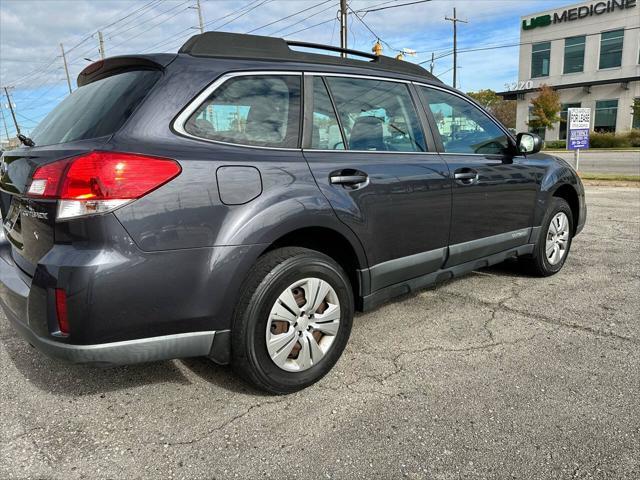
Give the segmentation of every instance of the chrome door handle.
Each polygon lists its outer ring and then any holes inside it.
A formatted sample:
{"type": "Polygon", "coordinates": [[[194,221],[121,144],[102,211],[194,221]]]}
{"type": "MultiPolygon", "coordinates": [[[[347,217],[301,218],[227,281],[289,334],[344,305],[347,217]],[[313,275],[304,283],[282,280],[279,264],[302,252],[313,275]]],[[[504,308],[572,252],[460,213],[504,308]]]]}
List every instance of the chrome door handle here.
{"type": "Polygon", "coordinates": [[[479,176],[477,171],[468,168],[464,168],[458,170],[454,172],[454,179],[459,183],[464,185],[468,185],[472,184],[478,180],[479,176]]]}
{"type": "Polygon", "coordinates": [[[357,190],[368,186],[369,182],[369,178],[366,172],[351,168],[347,168],[334,171],[329,174],[329,183],[335,185],[342,185],[344,189],[353,190],[357,190]]]}
{"type": "Polygon", "coordinates": [[[365,175],[333,175],[329,177],[332,184],[353,185],[363,183],[367,181],[368,177],[365,175]]]}

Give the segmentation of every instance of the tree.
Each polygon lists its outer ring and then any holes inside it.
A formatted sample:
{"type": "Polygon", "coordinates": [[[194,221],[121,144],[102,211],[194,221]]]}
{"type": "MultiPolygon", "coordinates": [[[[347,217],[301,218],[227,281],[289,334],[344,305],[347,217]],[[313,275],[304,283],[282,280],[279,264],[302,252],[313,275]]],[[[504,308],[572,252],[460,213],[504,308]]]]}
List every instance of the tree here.
{"type": "Polygon", "coordinates": [[[489,111],[507,128],[515,128],[516,122],[516,110],[517,106],[515,100],[505,100],[496,94],[496,92],[490,89],[484,89],[477,92],[468,92],[468,95],[489,111]]]}
{"type": "Polygon", "coordinates": [[[553,129],[555,123],[559,122],[561,118],[559,114],[561,110],[560,95],[552,88],[544,83],[540,88],[537,96],[533,98],[530,102],[532,106],[530,118],[528,124],[531,129],[544,129],[546,128],[553,129]]]}

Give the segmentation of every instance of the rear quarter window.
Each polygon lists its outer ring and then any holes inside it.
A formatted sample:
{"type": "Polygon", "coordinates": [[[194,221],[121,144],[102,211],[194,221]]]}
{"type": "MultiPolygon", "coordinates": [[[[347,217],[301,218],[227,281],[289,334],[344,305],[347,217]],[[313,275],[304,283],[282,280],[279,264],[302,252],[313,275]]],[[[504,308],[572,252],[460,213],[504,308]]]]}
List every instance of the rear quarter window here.
{"type": "Polygon", "coordinates": [[[193,136],[204,139],[251,146],[262,146],[280,148],[297,148],[300,128],[301,88],[301,77],[290,75],[258,75],[248,76],[232,77],[216,89],[197,109],[184,124],[184,131],[193,136]]]}
{"type": "Polygon", "coordinates": [[[112,134],[119,130],[160,77],[162,72],[154,70],[137,70],[120,73],[94,82],[77,89],[48,114],[32,133],[31,137],[37,145],[50,145],[100,137],[112,134]]]}

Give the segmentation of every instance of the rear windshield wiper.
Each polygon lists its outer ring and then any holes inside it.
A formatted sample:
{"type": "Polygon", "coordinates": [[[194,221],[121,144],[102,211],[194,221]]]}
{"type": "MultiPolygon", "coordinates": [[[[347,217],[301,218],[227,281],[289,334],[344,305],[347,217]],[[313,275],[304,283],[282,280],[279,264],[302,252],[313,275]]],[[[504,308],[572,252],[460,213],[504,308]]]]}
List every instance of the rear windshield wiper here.
{"type": "Polygon", "coordinates": [[[31,139],[23,134],[18,134],[17,137],[24,145],[31,147],[35,146],[35,142],[31,139]]]}

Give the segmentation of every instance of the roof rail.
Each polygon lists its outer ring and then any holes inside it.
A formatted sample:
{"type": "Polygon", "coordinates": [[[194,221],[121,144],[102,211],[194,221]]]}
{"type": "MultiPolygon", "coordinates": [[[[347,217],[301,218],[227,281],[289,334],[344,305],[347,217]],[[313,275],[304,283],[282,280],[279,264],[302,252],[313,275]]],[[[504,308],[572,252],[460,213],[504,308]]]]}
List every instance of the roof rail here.
{"type": "Polygon", "coordinates": [[[375,60],[379,58],[376,54],[350,49],[344,48],[328,45],[313,43],[297,41],[292,41],[284,40],[288,46],[295,46],[336,52],[348,54],[355,55],[375,60]]]}
{"type": "Polygon", "coordinates": [[[370,53],[327,45],[295,41],[287,41],[281,38],[224,32],[207,32],[195,35],[188,39],[178,52],[194,56],[206,57],[245,58],[263,60],[295,61],[300,62],[374,68],[391,72],[402,73],[421,76],[440,83],[440,80],[422,67],[416,64],[370,53]],[[290,46],[344,53],[369,59],[368,61],[293,50],[290,46]]]}

